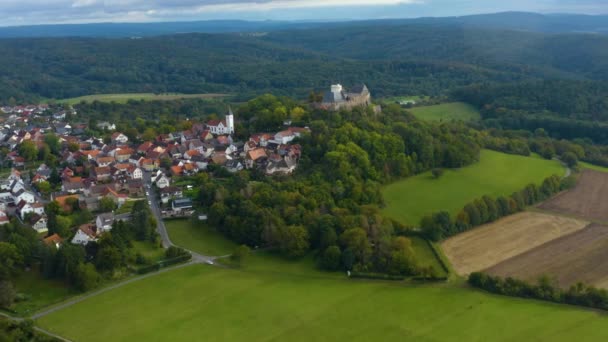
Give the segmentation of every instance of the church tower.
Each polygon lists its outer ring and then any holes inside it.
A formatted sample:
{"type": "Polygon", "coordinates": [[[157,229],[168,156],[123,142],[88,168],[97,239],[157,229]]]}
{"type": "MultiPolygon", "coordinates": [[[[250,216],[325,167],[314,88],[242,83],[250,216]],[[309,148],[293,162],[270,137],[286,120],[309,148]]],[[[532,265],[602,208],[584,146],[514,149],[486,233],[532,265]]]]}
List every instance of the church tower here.
{"type": "Polygon", "coordinates": [[[227,114],[225,119],[226,123],[226,127],[228,135],[229,134],[234,134],[235,131],[234,126],[234,115],[232,111],[230,105],[229,107],[228,114],[227,114]]]}

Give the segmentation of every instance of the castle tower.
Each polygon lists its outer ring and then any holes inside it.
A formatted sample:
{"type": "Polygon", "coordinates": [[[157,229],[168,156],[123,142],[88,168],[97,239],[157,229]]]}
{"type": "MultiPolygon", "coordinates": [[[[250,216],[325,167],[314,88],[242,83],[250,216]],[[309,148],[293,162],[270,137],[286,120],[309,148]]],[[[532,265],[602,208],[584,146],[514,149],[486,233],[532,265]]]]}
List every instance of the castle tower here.
{"type": "Polygon", "coordinates": [[[231,107],[229,107],[229,110],[227,115],[226,116],[226,123],[228,134],[234,134],[235,131],[234,126],[234,115],[231,109],[231,107]]]}

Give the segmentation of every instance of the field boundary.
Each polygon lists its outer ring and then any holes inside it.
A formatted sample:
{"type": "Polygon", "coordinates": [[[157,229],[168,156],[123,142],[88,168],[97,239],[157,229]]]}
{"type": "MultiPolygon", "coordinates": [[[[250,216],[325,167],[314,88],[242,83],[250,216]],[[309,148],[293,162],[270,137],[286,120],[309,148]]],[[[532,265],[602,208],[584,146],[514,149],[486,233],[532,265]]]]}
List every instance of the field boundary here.
{"type": "Polygon", "coordinates": [[[434,256],[436,257],[440,264],[446,274],[446,280],[450,278],[450,277],[453,273],[447,262],[444,259],[443,253],[439,251],[436,245],[430,241],[426,239],[423,240],[427,243],[431,250],[434,256]]]}

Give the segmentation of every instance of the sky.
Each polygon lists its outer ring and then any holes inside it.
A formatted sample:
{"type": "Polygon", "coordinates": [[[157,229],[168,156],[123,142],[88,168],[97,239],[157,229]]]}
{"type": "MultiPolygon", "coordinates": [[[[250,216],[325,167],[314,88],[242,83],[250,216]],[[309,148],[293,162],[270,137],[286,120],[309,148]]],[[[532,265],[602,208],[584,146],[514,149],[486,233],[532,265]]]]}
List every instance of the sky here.
{"type": "Polygon", "coordinates": [[[28,25],[62,23],[180,21],[226,19],[263,20],[330,20],[400,18],[453,16],[508,11],[524,11],[548,13],[608,14],[608,0],[0,0],[0,26],[28,25]]]}

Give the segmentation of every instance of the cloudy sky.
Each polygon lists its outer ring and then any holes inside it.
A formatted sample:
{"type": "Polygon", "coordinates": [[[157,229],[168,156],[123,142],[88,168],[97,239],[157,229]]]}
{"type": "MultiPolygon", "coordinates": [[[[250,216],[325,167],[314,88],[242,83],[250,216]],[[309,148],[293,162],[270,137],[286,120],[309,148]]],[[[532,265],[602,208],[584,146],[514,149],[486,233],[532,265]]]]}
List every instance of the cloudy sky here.
{"type": "Polygon", "coordinates": [[[117,22],[183,21],[188,20],[231,19],[264,20],[321,20],[344,19],[396,18],[428,16],[448,16],[506,11],[532,11],[546,13],[566,13],[608,14],[608,0],[603,0],[0,0],[0,26],[24,25],[54,23],[117,22]]]}

